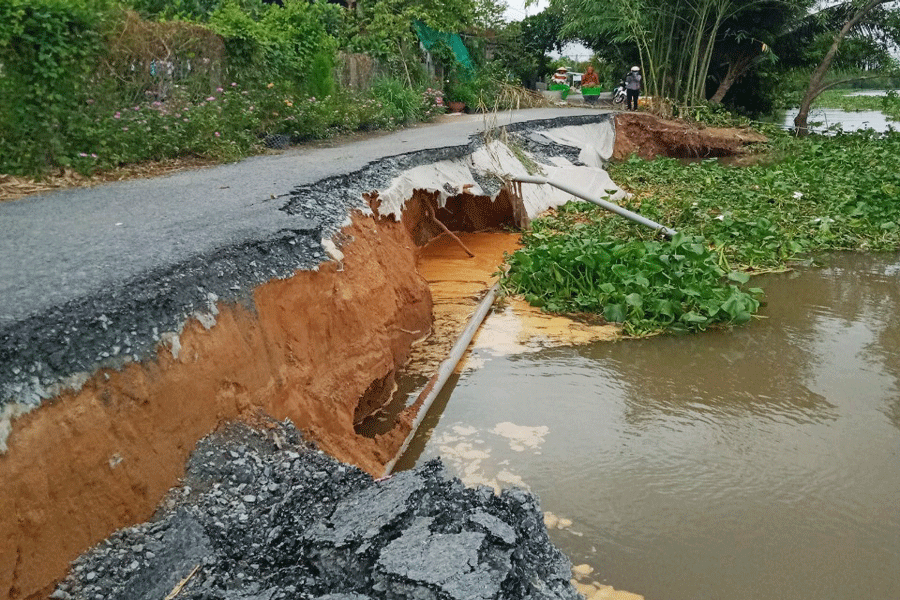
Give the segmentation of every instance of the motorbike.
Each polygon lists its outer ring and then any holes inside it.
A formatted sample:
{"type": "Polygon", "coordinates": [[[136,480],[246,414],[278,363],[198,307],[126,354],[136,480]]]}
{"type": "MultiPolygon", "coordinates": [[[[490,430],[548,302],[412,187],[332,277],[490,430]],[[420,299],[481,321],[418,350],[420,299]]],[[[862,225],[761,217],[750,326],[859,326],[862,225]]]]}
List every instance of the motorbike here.
{"type": "Polygon", "coordinates": [[[619,104],[623,103],[626,98],[626,89],[624,81],[620,81],[618,87],[614,90],[613,95],[613,101],[615,104],[619,104]]]}

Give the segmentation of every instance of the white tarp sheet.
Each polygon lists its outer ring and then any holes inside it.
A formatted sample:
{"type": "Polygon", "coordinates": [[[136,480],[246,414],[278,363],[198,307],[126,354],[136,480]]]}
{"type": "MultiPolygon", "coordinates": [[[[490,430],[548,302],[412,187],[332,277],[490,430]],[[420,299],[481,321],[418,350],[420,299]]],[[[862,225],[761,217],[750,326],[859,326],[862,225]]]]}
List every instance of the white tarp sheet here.
{"type": "MultiPolygon", "coordinates": [[[[607,199],[614,202],[624,197],[625,193],[610,178],[602,167],[612,154],[613,128],[611,122],[576,126],[570,126],[541,131],[540,134],[556,143],[581,148],[580,159],[586,166],[576,166],[563,157],[553,157],[543,164],[533,155],[517,147],[515,151],[501,141],[491,141],[468,157],[419,166],[404,172],[393,180],[387,188],[378,191],[381,204],[378,213],[399,219],[404,204],[416,189],[439,194],[438,205],[444,206],[447,198],[465,192],[475,195],[486,195],[475,179],[475,175],[506,181],[515,176],[534,175],[564,182],[592,196],[607,199]],[[519,157],[525,157],[524,164],[519,157]]],[[[548,185],[522,184],[522,191],[524,204],[529,218],[533,219],[546,210],[579,198],[548,185]]]]}

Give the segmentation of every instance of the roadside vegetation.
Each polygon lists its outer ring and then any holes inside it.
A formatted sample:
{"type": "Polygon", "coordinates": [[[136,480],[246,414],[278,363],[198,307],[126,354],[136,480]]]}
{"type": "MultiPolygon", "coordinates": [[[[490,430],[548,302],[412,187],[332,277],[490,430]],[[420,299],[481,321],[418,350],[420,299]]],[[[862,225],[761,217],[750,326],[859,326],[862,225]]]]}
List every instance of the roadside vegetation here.
{"type": "Polygon", "coordinates": [[[645,161],[635,157],[609,168],[612,178],[634,195],[620,204],[680,233],[673,240],[659,240],[652,231],[584,202],[569,203],[552,215],[537,220],[524,240],[525,248],[509,258],[510,269],[503,283],[508,292],[523,294],[531,302],[553,312],[601,312],[608,321],[622,322],[628,335],[644,335],[660,331],[699,331],[717,323],[740,324],[748,321],[759,306],[760,290],[747,285],[752,274],[783,270],[820,252],[840,250],[896,251],[900,244],[900,133],[880,134],[870,132],[798,139],[776,133],[768,164],[732,168],[712,159],[689,163],[667,158],[645,161]]]}
{"type": "Polygon", "coordinates": [[[810,0],[750,1],[625,0],[602,6],[588,0],[552,0],[542,13],[507,23],[504,0],[361,0],[343,3],[301,0],[7,0],[0,4],[0,170],[1,174],[37,177],[68,172],[92,174],[123,166],[182,157],[231,160],[275,146],[361,131],[386,130],[432,119],[451,102],[463,102],[467,111],[522,107],[541,101],[541,96],[527,92],[561,65],[582,72],[590,63],[601,76],[601,86],[611,89],[629,65],[641,64],[653,110],[664,116],[714,115],[718,106],[756,119],[778,107],[801,104],[839,82],[897,83],[897,62],[891,51],[900,39],[897,6],[881,0],[839,2],[822,8],[810,0]],[[587,60],[552,59],[547,55],[571,41],[582,42],[594,52],[587,60]]]}
{"type": "Polygon", "coordinates": [[[89,175],[125,165],[183,157],[232,160],[273,147],[362,131],[389,130],[429,120],[445,112],[448,101],[463,100],[470,110],[526,106],[541,99],[511,84],[519,81],[489,60],[478,36],[470,36],[467,49],[436,43],[429,70],[413,25],[438,32],[483,31],[497,19],[495,3],[461,0],[451,5],[410,2],[359,2],[356,10],[321,1],[285,0],[276,4],[255,0],[9,0],[0,4],[0,174],[37,177],[68,171],[89,175]]]}

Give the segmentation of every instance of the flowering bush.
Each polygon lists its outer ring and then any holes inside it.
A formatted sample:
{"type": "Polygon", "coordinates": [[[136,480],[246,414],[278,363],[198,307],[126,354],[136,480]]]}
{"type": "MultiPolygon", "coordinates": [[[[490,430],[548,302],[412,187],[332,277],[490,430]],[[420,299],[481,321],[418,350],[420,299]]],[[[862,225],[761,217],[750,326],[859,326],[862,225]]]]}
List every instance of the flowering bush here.
{"type": "Polygon", "coordinates": [[[240,90],[236,83],[219,89],[199,101],[192,101],[177,90],[166,102],[148,101],[133,106],[110,110],[89,98],[84,108],[70,124],[70,130],[60,162],[85,173],[129,163],[189,155],[205,156],[223,160],[232,160],[245,155],[257,146],[256,131],[259,121],[253,110],[249,92],[240,90]]]}
{"type": "Polygon", "coordinates": [[[446,112],[446,105],[443,93],[440,89],[429,88],[422,92],[423,110],[425,120],[430,120],[436,116],[446,112]]]}

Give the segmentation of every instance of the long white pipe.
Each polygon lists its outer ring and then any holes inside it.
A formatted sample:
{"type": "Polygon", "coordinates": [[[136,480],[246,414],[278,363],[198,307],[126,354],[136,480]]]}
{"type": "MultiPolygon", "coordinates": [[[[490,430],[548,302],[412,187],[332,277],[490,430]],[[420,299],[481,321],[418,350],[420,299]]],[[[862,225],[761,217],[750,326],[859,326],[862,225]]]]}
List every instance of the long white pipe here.
{"type": "Polygon", "coordinates": [[[674,230],[664,226],[613,203],[594,197],[587,193],[570,186],[564,183],[542,177],[530,176],[514,176],[511,181],[526,183],[546,184],[595,204],[607,210],[658,231],[669,238],[673,237],[677,232],[674,230]]]}
{"type": "Polygon", "coordinates": [[[455,343],[446,359],[442,362],[437,371],[420,394],[416,402],[422,401],[409,433],[393,459],[386,464],[383,476],[390,475],[399,459],[407,449],[433,402],[439,394],[465,352],[492,305],[499,287],[499,282],[491,287],[476,309],[465,328],[455,343]]]}

